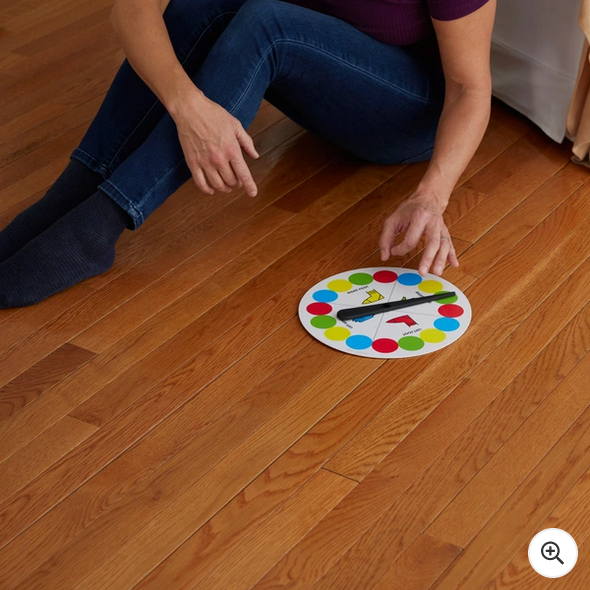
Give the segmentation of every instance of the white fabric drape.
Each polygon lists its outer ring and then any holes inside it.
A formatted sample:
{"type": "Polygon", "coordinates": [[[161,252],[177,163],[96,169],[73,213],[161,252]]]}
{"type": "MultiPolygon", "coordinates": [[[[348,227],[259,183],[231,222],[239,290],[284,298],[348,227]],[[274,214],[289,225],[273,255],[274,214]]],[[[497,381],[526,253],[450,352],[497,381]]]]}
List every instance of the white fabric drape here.
{"type": "Polygon", "coordinates": [[[574,155],[572,159],[576,162],[590,167],[589,155],[590,149],[590,71],[589,46],[588,39],[590,39],[590,0],[583,0],[580,12],[579,24],[586,37],[581,57],[578,77],[574,94],[567,120],[567,128],[568,136],[573,139],[574,143],[573,149],[574,155]]]}
{"type": "Polygon", "coordinates": [[[580,57],[585,41],[584,36],[578,24],[581,0],[498,0],[498,6],[492,46],[492,71],[494,95],[528,117],[555,141],[561,142],[566,134],[566,121],[576,82],[580,57]]]}

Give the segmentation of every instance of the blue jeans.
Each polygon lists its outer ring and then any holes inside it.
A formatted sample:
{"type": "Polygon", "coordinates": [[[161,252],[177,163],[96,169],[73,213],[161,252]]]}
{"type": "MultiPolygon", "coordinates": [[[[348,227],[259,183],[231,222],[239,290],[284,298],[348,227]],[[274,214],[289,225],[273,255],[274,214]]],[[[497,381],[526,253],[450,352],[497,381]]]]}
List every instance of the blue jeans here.
{"type": "MultiPolygon", "coordinates": [[[[320,135],[362,159],[384,164],[422,161],[430,158],[444,97],[444,79],[440,63],[426,58],[411,48],[395,47],[376,40],[340,19],[279,0],[171,0],[163,16],[177,57],[198,88],[240,121],[245,129],[251,124],[264,98],[304,128],[320,135]]],[[[87,132],[72,156],[103,176],[106,181],[98,187],[130,214],[130,229],[137,229],[150,214],[191,177],[182,152],[174,120],[125,60],[87,132]]]]}

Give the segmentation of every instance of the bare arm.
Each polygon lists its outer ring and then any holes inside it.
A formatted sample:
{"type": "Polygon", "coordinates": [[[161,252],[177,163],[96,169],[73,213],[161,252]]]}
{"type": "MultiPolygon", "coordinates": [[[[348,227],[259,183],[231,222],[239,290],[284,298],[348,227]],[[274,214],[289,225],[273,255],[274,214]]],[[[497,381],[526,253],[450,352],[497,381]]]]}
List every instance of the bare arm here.
{"type": "Polygon", "coordinates": [[[397,209],[386,221],[380,242],[381,260],[387,260],[390,255],[403,255],[416,248],[423,234],[427,240],[419,269],[422,275],[427,274],[432,264],[434,274],[441,274],[448,259],[453,266],[458,266],[458,261],[442,216],[456,183],[479,146],[489,121],[491,98],[490,49],[497,0],[491,0],[469,16],[452,21],[433,21],[437,36],[444,70],[446,86],[445,102],[438,129],[432,158],[426,173],[414,194],[397,209]],[[392,248],[395,235],[406,231],[404,242],[392,248]]]}
{"type": "Polygon", "coordinates": [[[126,57],[135,71],[154,93],[171,114],[177,110],[183,96],[193,92],[202,94],[191,81],[176,57],[162,15],[171,0],[117,0],[111,13],[111,23],[123,47],[126,57]]]}
{"type": "Polygon", "coordinates": [[[258,157],[252,140],[239,121],[218,104],[210,100],[193,83],[176,57],[163,18],[164,12],[171,0],[116,0],[111,15],[111,23],[121,43],[127,58],[134,70],[159,99],[175,121],[185,158],[198,188],[204,192],[211,194],[216,190],[228,193],[235,187],[244,186],[251,196],[257,195],[257,188],[243,157],[242,150],[254,158],[258,157]]]}
{"type": "Polygon", "coordinates": [[[419,192],[428,193],[444,207],[448,204],[449,197],[459,178],[472,158],[480,143],[489,122],[492,86],[490,68],[490,52],[492,31],[497,0],[490,0],[485,6],[465,18],[447,22],[433,20],[439,45],[445,75],[446,89],[445,102],[437,134],[433,156],[425,176],[419,187],[419,192]]]}

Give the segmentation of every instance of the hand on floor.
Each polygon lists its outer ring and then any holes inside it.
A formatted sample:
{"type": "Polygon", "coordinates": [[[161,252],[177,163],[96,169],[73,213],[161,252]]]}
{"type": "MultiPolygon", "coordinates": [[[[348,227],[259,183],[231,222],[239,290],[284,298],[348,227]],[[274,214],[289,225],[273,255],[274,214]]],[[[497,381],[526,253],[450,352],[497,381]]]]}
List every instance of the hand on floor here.
{"type": "Polygon", "coordinates": [[[390,256],[403,256],[416,248],[422,236],[425,235],[425,248],[419,267],[419,271],[422,276],[426,275],[433,265],[432,273],[441,276],[448,260],[452,267],[458,267],[459,265],[450,235],[442,216],[443,212],[430,200],[414,196],[400,204],[396,210],[385,222],[380,241],[381,261],[387,261],[390,256]],[[405,233],[405,240],[397,246],[393,246],[395,236],[401,233],[405,233]]]}

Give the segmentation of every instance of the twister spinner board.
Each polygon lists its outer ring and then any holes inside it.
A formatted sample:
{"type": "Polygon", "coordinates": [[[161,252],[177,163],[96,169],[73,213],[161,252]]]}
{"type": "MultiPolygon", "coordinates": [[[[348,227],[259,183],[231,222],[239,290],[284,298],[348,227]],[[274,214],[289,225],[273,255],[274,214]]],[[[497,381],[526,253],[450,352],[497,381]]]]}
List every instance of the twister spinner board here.
{"type": "Polygon", "coordinates": [[[467,297],[454,285],[435,275],[422,276],[412,269],[389,267],[359,269],[338,274],[322,281],[310,289],[303,297],[299,306],[299,316],[303,325],[310,334],[328,346],[347,353],[372,358],[404,358],[417,356],[436,351],[451,344],[463,335],[471,321],[471,308],[467,297]],[[371,304],[414,298],[455,290],[456,296],[395,311],[371,315],[368,310],[367,316],[352,320],[340,321],[336,316],[338,310],[366,305],[369,310],[371,304]]]}

